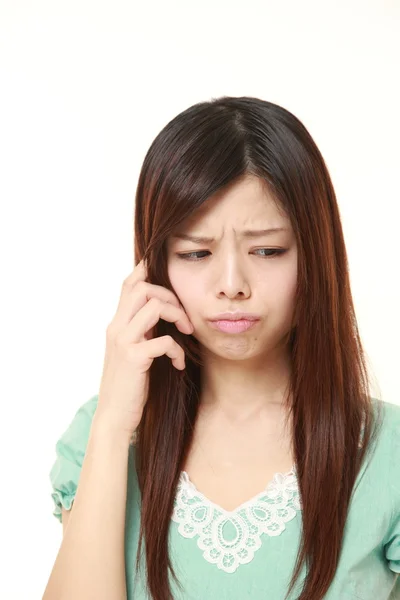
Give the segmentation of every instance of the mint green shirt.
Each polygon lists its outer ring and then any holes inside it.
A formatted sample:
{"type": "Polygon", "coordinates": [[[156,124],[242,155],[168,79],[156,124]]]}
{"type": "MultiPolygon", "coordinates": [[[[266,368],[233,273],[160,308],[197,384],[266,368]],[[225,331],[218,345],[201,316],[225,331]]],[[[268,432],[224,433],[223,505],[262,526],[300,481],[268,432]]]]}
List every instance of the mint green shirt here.
{"type": "MultiPolygon", "coordinates": [[[[170,555],[176,573],[185,590],[182,594],[171,576],[172,592],[176,600],[283,600],[293,571],[300,541],[301,507],[294,472],[277,474],[263,492],[231,512],[224,511],[198,492],[185,473],[181,475],[170,525],[170,555]]],[[[370,461],[365,462],[359,474],[354,488],[344,533],[343,547],[335,576],[326,595],[325,600],[400,600],[400,463],[400,406],[379,400],[384,405],[384,420],[377,445],[370,461]]],[[[76,492],[92,420],[98,401],[97,394],[82,405],[56,444],[56,458],[50,473],[55,516],[61,523],[61,506],[70,509],[76,492]]],[[[140,496],[134,466],[134,445],[130,446],[125,531],[125,553],[128,600],[149,600],[143,579],[134,575],[140,520],[140,496]]],[[[295,600],[299,595],[305,575],[305,565],[289,599],[295,600]]]]}

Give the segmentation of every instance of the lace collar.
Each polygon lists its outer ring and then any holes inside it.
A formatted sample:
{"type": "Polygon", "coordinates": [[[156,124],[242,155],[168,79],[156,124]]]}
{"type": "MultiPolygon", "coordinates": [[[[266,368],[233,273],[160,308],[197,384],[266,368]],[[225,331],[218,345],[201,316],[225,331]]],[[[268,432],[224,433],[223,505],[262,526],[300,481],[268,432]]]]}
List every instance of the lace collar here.
{"type": "Polygon", "coordinates": [[[197,545],[203,552],[203,558],[227,573],[234,573],[240,565],[248,563],[253,559],[255,553],[261,546],[261,535],[278,536],[286,529],[285,523],[293,519],[301,508],[295,465],[288,473],[276,473],[264,490],[232,511],[228,511],[212,502],[197,489],[185,471],[181,472],[174,504],[172,520],[178,524],[178,532],[185,538],[197,538],[197,545]],[[232,535],[227,535],[229,530],[232,535]]]}

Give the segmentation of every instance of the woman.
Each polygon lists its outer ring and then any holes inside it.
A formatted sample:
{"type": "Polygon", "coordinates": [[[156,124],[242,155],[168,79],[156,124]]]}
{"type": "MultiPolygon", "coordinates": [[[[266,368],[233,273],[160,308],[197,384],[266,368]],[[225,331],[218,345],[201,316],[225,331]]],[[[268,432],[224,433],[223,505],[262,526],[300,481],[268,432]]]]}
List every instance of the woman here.
{"type": "Polygon", "coordinates": [[[387,599],[400,590],[400,407],[369,396],[370,383],[352,300],[346,251],[336,197],[326,165],[310,134],[295,116],[278,105],[252,97],[223,97],[189,107],[165,126],[149,148],[140,173],[135,206],[135,269],[124,282],[119,307],[107,330],[105,361],[99,393],[82,406],[57,444],[57,459],[50,473],[56,517],[63,522],[64,536],[43,600],[63,598],[194,599],[311,600],[347,598],[387,599]]]}

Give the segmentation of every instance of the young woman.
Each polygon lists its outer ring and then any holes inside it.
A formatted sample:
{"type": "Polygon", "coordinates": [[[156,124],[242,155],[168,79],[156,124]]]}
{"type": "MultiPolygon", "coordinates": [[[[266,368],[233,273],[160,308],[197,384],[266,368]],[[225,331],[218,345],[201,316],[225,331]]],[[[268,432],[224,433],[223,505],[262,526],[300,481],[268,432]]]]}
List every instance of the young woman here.
{"type": "Polygon", "coordinates": [[[56,445],[57,458],[50,473],[56,517],[63,523],[64,535],[43,600],[134,600],[223,600],[294,600],[400,598],[400,407],[370,396],[370,380],[357,326],[349,280],[348,262],[336,197],[326,165],[310,134],[295,116],[278,105],[252,97],[223,97],[189,107],[165,126],[148,149],[138,181],[135,210],[135,268],[123,283],[119,306],[107,329],[104,369],[98,393],[83,404],[56,445]]]}

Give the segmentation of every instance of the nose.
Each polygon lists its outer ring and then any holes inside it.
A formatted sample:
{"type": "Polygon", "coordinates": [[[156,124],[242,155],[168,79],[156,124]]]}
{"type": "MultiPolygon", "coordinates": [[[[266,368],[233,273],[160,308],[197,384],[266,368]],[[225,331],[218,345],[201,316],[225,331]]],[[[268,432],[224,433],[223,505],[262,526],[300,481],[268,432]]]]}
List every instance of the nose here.
{"type": "Polygon", "coordinates": [[[238,256],[234,253],[229,253],[229,255],[221,256],[220,262],[216,266],[215,284],[216,288],[217,296],[226,296],[230,298],[234,298],[239,295],[246,297],[250,296],[250,288],[244,265],[241,262],[238,256]]]}

